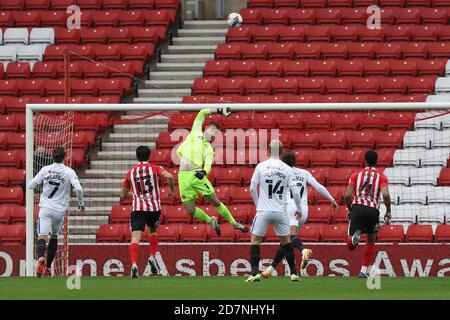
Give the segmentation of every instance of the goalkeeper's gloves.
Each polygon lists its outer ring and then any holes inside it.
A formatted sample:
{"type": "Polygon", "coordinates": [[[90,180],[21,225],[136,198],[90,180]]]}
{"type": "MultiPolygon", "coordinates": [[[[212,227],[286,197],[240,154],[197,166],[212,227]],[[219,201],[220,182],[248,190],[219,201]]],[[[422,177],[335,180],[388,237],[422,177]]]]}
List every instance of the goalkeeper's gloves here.
{"type": "Polygon", "coordinates": [[[203,176],[206,176],[206,171],[202,169],[203,170],[199,170],[195,171],[194,176],[200,180],[201,180],[205,177],[203,176]]]}
{"type": "Polygon", "coordinates": [[[227,108],[218,108],[217,111],[218,114],[222,114],[226,116],[229,116],[231,113],[231,108],[229,107],[225,107],[227,108]]]}

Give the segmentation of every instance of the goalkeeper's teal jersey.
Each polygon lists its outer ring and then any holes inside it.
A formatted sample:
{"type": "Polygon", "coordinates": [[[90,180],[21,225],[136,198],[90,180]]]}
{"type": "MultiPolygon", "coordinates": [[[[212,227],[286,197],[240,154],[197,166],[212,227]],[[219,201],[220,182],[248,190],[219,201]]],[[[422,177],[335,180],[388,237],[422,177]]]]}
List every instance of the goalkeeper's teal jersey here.
{"type": "Polygon", "coordinates": [[[192,126],[192,128],[189,134],[178,148],[176,152],[179,157],[188,159],[193,164],[203,169],[208,173],[210,172],[212,164],[214,157],[214,151],[212,147],[210,142],[204,139],[202,127],[205,117],[211,113],[210,109],[206,108],[200,111],[197,115],[192,126]]]}

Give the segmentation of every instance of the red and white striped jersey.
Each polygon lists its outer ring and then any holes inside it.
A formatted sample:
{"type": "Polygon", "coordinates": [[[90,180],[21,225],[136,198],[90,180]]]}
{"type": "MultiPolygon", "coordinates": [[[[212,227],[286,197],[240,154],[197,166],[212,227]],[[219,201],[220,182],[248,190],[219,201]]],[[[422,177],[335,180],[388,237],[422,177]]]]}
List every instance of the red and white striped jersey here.
{"type": "Polygon", "coordinates": [[[388,181],[387,177],[383,174],[379,172],[373,167],[367,167],[352,174],[352,175],[349,181],[349,186],[353,187],[355,191],[352,204],[354,205],[357,204],[363,205],[379,209],[380,205],[380,201],[381,189],[388,186],[388,181]]]}
{"type": "Polygon", "coordinates": [[[161,210],[160,199],[159,176],[165,170],[163,167],[154,165],[147,162],[140,162],[140,163],[131,168],[128,172],[123,183],[123,187],[126,188],[131,189],[133,193],[132,211],[157,211],[161,210]]]}

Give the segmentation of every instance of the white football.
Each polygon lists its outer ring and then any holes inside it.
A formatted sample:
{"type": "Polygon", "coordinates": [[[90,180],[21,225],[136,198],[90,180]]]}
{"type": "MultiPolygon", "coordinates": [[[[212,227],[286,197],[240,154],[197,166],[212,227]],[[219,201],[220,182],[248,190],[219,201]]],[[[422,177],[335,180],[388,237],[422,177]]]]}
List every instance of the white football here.
{"type": "Polygon", "coordinates": [[[241,26],[243,21],[242,16],[238,13],[230,13],[228,17],[228,25],[231,27],[237,27],[241,26]]]}

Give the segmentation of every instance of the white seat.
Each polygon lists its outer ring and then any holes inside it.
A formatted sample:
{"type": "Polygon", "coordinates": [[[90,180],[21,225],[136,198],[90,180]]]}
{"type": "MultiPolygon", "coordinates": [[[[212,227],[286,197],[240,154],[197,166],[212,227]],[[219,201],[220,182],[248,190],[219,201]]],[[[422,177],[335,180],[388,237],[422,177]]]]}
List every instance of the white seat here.
{"type": "Polygon", "coordinates": [[[419,167],[420,165],[420,161],[421,153],[424,149],[414,148],[406,148],[408,149],[404,149],[396,150],[394,154],[393,161],[393,165],[396,166],[412,166],[419,167]]]}
{"type": "Polygon", "coordinates": [[[416,117],[415,121],[414,126],[416,129],[431,129],[440,130],[441,126],[441,116],[436,116],[443,113],[442,112],[442,111],[437,110],[439,111],[432,111],[420,113],[417,114],[416,117]]]}
{"type": "MultiPolygon", "coordinates": [[[[407,187],[403,186],[397,187],[394,191],[396,196],[398,196],[398,204],[415,204],[413,203],[425,205],[427,202],[427,195],[429,191],[435,188],[431,186],[424,186],[420,185],[420,186],[407,187]]],[[[391,192],[391,187],[390,190],[391,192]]]]}
{"type": "Polygon", "coordinates": [[[5,46],[0,46],[0,61],[3,62],[15,62],[17,59],[17,54],[16,47],[14,46],[7,45],[5,46]]]}
{"type": "Polygon", "coordinates": [[[430,204],[435,203],[449,203],[450,205],[450,188],[448,187],[434,187],[433,190],[428,193],[428,201],[430,204]]]}
{"type": "Polygon", "coordinates": [[[42,43],[50,44],[54,44],[55,37],[54,30],[53,28],[34,28],[31,30],[29,43],[31,44],[42,43]]]}
{"type": "Polygon", "coordinates": [[[450,102],[450,94],[441,94],[437,95],[428,95],[426,99],[426,102],[450,102]]]}
{"type": "Polygon", "coordinates": [[[450,93],[450,78],[444,77],[438,77],[435,84],[435,93],[438,94],[443,94],[450,93]]]}
{"type": "MultiPolygon", "coordinates": [[[[391,222],[394,223],[415,223],[419,210],[419,205],[412,204],[408,204],[406,205],[396,205],[391,207],[391,211],[392,217],[391,222]]],[[[383,216],[385,215],[384,214],[386,210],[384,210],[383,216]]],[[[380,211],[380,215],[381,217],[381,213],[380,211]]]]}
{"type": "MultiPolygon", "coordinates": [[[[432,148],[443,147],[450,147],[450,130],[444,130],[442,131],[436,131],[433,136],[431,142],[431,146],[432,148]]],[[[449,119],[449,127],[450,125],[450,117],[449,119]]]]}
{"type": "Polygon", "coordinates": [[[446,214],[446,210],[450,210],[450,206],[447,207],[443,205],[429,205],[425,206],[421,206],[418,213],[418,222],[421,223],[444,223],[446,214]]]}
{"type": "Polygon", "coordinates": [[[4,39],[4,44],[15,44],[13,43],[27,45],[29,42],[29,36],[28,29],[26,28],[9,28],[5,30],[4,39]]]}
{"type": "Polygon", "coordinates": [[[448,129],[450,129],[450,114],[445,114],[447,115],[442,116],[442,128],[443,130],[448,129]]]}
{"type": "Polygon", "coordinates": [[[26,46],[18,46],[17,55],[17,60],[20,61],[42,61],[43,59],[43,54],[44,50],[42,45],[30,45],[26,46]]]}
{"type": "Polygon", "coordinates": [[[419,130],[413,131],[408,131],[406,132],[403,140],[404,142],[404,148],[413,147],[429,148],[430,144],[430,142],[435,131],[436,130],[430,129],[423,129],[419,130]]]}
{"type": "Polygon", "coordinates": [[[439,148],[428,150],[422,150],[419,155],[421,164],[422,167],[433,166],[438,166],[445,167],[450,154],[450,145],[449,147],[443,148],[439,148]]]}
{"type": "Polygon", "coordinates": [[[439,174],[441,170],[441,167],[435,167],[415,168],[411,167],[410,171],[409,172],[411,185],[427,184],[432,185],[437,185],[437,179],[439,174]]]}
{"type": "Polygon", "coordinates": [[[384,173],[388,179],[390,185],[391,184],[402,184],[406,186],[410,185],[409,184],[409,180],[410,172],[411,167],[407,166],[409,167],[396,167],[386,168],[384,172],[384,173]]]}

